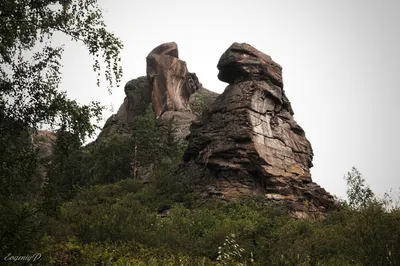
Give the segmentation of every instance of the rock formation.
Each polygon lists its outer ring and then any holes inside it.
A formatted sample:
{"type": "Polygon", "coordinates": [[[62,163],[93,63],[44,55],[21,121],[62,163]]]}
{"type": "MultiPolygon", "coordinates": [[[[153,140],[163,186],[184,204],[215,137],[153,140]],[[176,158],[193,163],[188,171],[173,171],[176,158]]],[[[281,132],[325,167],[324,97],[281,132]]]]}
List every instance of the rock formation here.
{"type": "Polygon", "coordinates": [[[157,125],[164,129],[172,119],[174,119],[176,128],[176,135],[183,139],[189,134],[189,128],[192,122],[197,119],[198,115],[194,110],[197,105],[197,98],[205,99],[208,104],[214,100],[218,94],[205,89],[199,81],[195,73],[190,73],[187,68],[186,62],[179,59],[179,55],[177,44],[173,42],[160,45],[152,50],[146,58],[147,64],[147,75],[130,81],[125,86],[125,92],[126,96],[117,113],[113,115],[107,120],[98,138],[112,134],[119,133],[129,133],[130,126],[136,117],[144,113],[148,105],[152,103],[157,119],[157,125]]]}
{"type": "Polygon", "coordinates": [[[161,116],[165,111],[174,111],[189,110],[189,104],[188,104],[190,95],[197,91],[201,86],[196,76],[188,72],[188,70],[185,62],[179,59],[177,44],[173,42],[163,44],[153,49],[147,57],[147,76],[152,88],[152,101],[154,110],[157,117],[161,116]]]}
{"type": "Polygon", "coordinates": [[[267,55],[246,44],[234,43],[222,56],[217,66],[219,70],[219,79],[230,84],[220,96],[203,88],[195,74],[189,72],[185,62],[179,59],[177,44],[172,42],[163,44],[153,49],[147,57],[147,76],[129,81],[125,87],[126,98],[116,114],[108,119],[100,136],[116,133],[129,132],[129,126],[137,116],[144,113],[148,105],[152,103],[159,127],[166,127],[173,118],[177,129],[177,136],[188,139],[188,147],[184,155],[182,169],[186,176],[190,177],[199,191],[206,197],[214,196],[226,200],[230,200],[246,195],[264,195],[272,202],[285,205],[293,216],[304,218],[319,218],[325,212],[336,207],[336,203],[332,196],[312,181],[310,171],[312,164],[313,152],[303,130],[293,118],[294,113],[290,103],[284,92],[282,78],[282,68],[267,55]]]}
{"type": "Polygon", "coordinates": [[[98,138],[112,134],[117,133],[129,133],[129,126],[133,121],[136,116],[144,114],[148,105],[151,103],[151,98],[152,92],[146,76],[141,77],[137,78],[130,81],[125,85],[124,89],[126,97],[125,98],[117,113],[108,118],[98,138]]]}
{"type": "Polygon", "coordinates": [[[191,100],[196,92],[209,95],[213,93],[203,88],[196,75],[189,72],[185,61],[180,60],[177,45],[175,42],[161,44],[150,52],[146,59],[147,63],[147,75],[152,91],[152,99],[153,107],[157,118],[157,125],[165,128],[172,118],[175,122],[178,136],[182,138],[189,134],[189,128],[192,122],[196,120],[197,116],[191,109],[191,100]]]}
{"type": "Polygon", "coordinates": [[[309,169],[312,165],[313,152],[303,130],[294,120],[292,107],[283,90],[282,73],[282,67],[273,61],[270,56],[264,54],[247,44],[234,43],[222,56],[217,66],[220,72],[218,76],[220,80],[230,84],[213,103],[208,114],[202,121],[193,123],[190,129],[192,133],[187,137],[189,145],[184,155],[183,171],[193,179],[205,196],[215,196],[226,200],[230,200],[245,195],[265,194],[268,199],[285,204],[291,214],[297,217],[303,217],[317,218],[330,209],[335,208],[336,203],[331,195],[312,181],[309,169]]]}

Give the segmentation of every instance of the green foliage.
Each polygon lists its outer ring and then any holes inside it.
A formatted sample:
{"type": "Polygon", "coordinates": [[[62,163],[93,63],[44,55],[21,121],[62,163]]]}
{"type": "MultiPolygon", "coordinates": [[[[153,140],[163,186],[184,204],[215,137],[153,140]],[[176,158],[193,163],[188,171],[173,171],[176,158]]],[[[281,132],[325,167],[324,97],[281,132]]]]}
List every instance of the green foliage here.
{"type": "MultiPolygon", "coordinates": [[[[170,185],[171,189],[180,185],[178,182],[170,182],[167,184],[162,184],[164,177],[170,176],[177,170],[174,166],[165,171],[159,169],[165,169],[168,164],[172,164],[176,165],[180,159],[183,150],[181,142],[176,139],[173,134],[174,130],[173,126],[169,127],[166,132],[161,132],[156,125],[155,118],[151,105],[149,105],[147,111],[144,115],[136,117],[133,125],[131,134],[114,134],[102,137],[85,147],[80,147],[79,139],[73,139],[75,136],[66,132],[58,134],[54,152],[54,158],[49,173],[49,178],[50,182],[49,187],[52,190],[58,190],[57,194],[69,194],[77,187],[87,186],[91,185],[112,183],[128,178],[141,179],[144,172],[148,175],[153,171],[156,176],[153,180],[161,185],[170,185]]],[[[171,190],[174,191],[178,188],[171,190]]]]}
{"type": "Polygon", "coordinates": [[[148,224],[154,223],[156,215],[148,211],[146,206],[141,205],[139,201],[135,199],[134,194],[128,190],[123,190],[126,194],[120,197],[115,195],[115,190],[107,191],[103,188],[98,188],[78,195],[77,199],[67,204],[62,207],[62,215],[72,225],[71,229],[74,235],[78,237],[84,243],[92,242],[117,241],[131,241],[136,238],[139,241],[145,241],[148,236],[151,232],[148,224]]]}
{"type": "MultiPolygon", "coordinates": [[[[1,116],[0,121],[0,163],[0,200],[13,199],[17,198],[22,194],[28,193],[28,188],[34,179],[37,163],[36,151],[31,144],[31,139],[28,131],[24,131],[21,126],[10,119],[1,116]]],[[[0,111],[0,117],[2,114],[0,111]]]]}
{"type": "Polygon", "coordinates": [[[193,96],[195,97],[191,106],[193,113],[200,117],[202,117],[206,115],[206,114],[209,110],[211,102],[211,98],[212,96],[205,94],[201,93],[197,93],[193,96]]]}
{"type": "MultiPolygon", "coordinates": [[[[66,93],[58,89],[61,79],[61,58],[64,47],[56,47],[51,44],[52,35],[58,32],[71,37],[72,41],[83,43],[94,58],[94,70],[100,78],[102,72],[110,87],[119,84],[122,73],[119,54],[122,47],[122,42],[106,30],[100,9],[95,0],[39,1],[17,0],[0,0],[0,171],[0,207],[4,215],[0,218],[0,252],[29,253],[35,246],[36,240],[41,231],[44,213],[54,209],[54,202],[62,199],[63,195],[51,189],[58,186],[67,173],[67,161],[76,151],[81,142],[89,135],[94,134],[95,127],[91,121],[93,117],[99,119],[102,108],[96,101],[85,106],[67,98],[66,93]],[[59,129],[60,134],[57,142],[55,156],[57,160],[51,172],[59,179],[50,180],[46,191],[41,190],[46,184],[43,173],[38,173],[38,157],[31,138],[43,125],[59,129]],[[100,69],[100,61],[105,62],[105,70],[100,69]]],[[[71,188],[63,189],[59,192],[67,191],[71,188]]]]}
{"type": "Polygon", "coordinates": [[[47,225],[50,243],[41,243],[46,257],[61,265],[66,260],[65,265],[71,264],[87,265],[94,263],[117,265],[125,263],[137,265],[327,265],[398,265],[400,257],[400,212],[399,208],[386,209],[383,201],[379,199],[370,200],[360,209],[344,207],[330,214],[325,220],[317,221],[298,220],[291,218],[282,210],[272,206],[262,197],[250,197],[227,203],[217,201],[204,204],[187,204],[191,194],[190,185],[185,183],[185,178],[173,170],[175,166],[160,163],[156,166],[147,184],[133,179],[121,180],[114,184],[100,185],[80,190],[74,198],[62,204],[60,217],[49,220],[47,225]]]}
{"type": "Polygon", "coordinates": [[[204,257],[198,257],[188,256],[181,254],[174,254],[165,249],[148,248],[142,245],[129,242],[111,243],[109,242],[84,244],[80,243],[75,239],[71,239],[65,242],[58,243],[50,237],[43,238],[43,244],[48,247],[54,247],[50,250],[43,250],[44,260],[42,263],[54,265],[118,265],[122,266],[129,265],[148,266],[146,265],[163,266],[169,266],[180,265],[185,266],[202,265],[200,266],[215,265],[212,261],[204,257]]]}
{"type": "MultiPolygon", "coordinates": [[[[81,161],[81,169],[82,175],[79,179],[79,185],[96,184],[101,184],[113,182],[128,178],[130,173],[130,169],[129,165],[132,159],[132,141],[128,136],[118,135],[114,135],[98,141],[95,145],[82,149],[80,155],[77,159],[81,161]]],[[[77,162],[76,166],[80,166],[77,162]]]]}
{"type": "MultiPolygon", "coordinates": [[[[16,66],[15,56],[22,60],[20,56],[21,51],[31,50],[38,43],[44,44],[43,54],[60,56],[61,49],[59,47],[53,48],[49,43],[54,33],[59,32],[63,33],[68,36],[74,41],[82,42],[88,49],[90,54],[95,57],[93,69],[100,74],[100,63],[99,58],[101,57],[106,66],[104,73],[107,80],[110,86],[119,82],[122,75],[122,71],[119,62],[120,60],[119,53],[122,48],[122,43],[111,33],[107,31],[104,21],[102,19],[102,13],[97,4],[97,0],[68,0],[64,1],[44,0],[40,1],[14,0],[3,0],[0,5],[1,14],[0,19],[1,24],[0,33],[2,40],[0,47],[0,64],[7,64],[13,67],[16,66]]],[[[46,59],[38,60],[38,67],[51,61],[56,57],[50,57],[46,59]]],[[[58,64],[56,60],[50,63],[58,64]]],[[[19,82],[17,77],[14,81],[19,82]]]]}
{"type": "MultiPolygon", "coordinates": [[[[223,245],[218,247],[218,254],[217,261],[218,261],[223,265],[233,265],[244,266],[245,264],[241,262],[243,260],[242,255],[242,254],[245,250],[239,246],[236,242],[235,238],[235,234],[231,234],[231,235],[226,237],[224,242],[223,245]]],[[[253,258],[250,262],[254,262],[253,258]]]]}
{"type": "Polygon", "coordinates": [[[22,254],[27,251],[32,250],[36,248],[37,242],[40,239],[42,231],[42,226],[41,222],[43,217],[42,210],[37,204],[21,203],[20,201],[2,200],[0,203],[0,209],[2,210],[2,214],[0,217],[0,241],[1,245],[0,254],[2,258],[9,253],[22,254]]]}
{"type": "Polygon", "coordinates": [[[359,208],[364,207],[374,198],[374,194],[370,188],[365,184],[365,180],[360,172],[354,167],[352,167],[351,171],[346,174],[348,175],[344,177],[347,183],[348,188],[347,191],[347,195],[349,200],[349,204],[351,208],[355,208],[355,209],[359,208]]]}
{"type": "Polygon", "coordinates": [[[148,167],[152,164],[158,161],[162,158],[163,154],[162,153],[163,149],[161,149],[162,136],[161,132],[157,129],[156,124],[155,116],[151,103],[147,108],[145,114],[137,117],[135,119],[132,126],[132,139],[133,143],[132,148],[133,155],[132,156],[131,169],[131,173],[133,178],[139,178],[139,169],[144,167],[148,167]]]}

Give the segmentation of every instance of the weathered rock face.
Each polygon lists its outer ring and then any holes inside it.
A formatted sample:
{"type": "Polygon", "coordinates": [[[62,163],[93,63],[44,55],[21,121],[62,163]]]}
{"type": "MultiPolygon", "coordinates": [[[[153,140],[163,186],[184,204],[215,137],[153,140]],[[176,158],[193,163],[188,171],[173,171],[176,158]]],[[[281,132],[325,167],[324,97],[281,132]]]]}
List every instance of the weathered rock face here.
{"type": "Polygon", "coordinates": [[[125,98],[117,113],[108,118],[98,138],[112,134],[119,133],[129,133],[129,124],[131,124],[136,116],[144,114],[148,105],[151,103],[151,90],[150,85],[146,76],[143,76],[127,82],[124,89],[126,97],[125,98]]]}
{"type": "Polygon", "coordinates": [[[122,120],[126,121],[126,123],[132,123],[134,118],[139,115],[141,115],[145,113],[147,106],[151,103],[151,99],[152,93],[150,85],[146,76],[143,76],[132,80],[126,83],[124,90],[126,95],[126,97],[123,104],[118,112],[116,116],[122,120]]]}
{"type": "Polygon", "coordinates": [[[163,44],[153,49],[147,57],[147,76],[152,89],[152,101],[154,110],[157,117],[161,116],[165,111],[180,111],[189,110],[189,99],[191,94],[192,94],[202,87],[195,74],[189,73],[185,62],[179,59],[177,44],[173,42],[163,44]]]}
{"type": "Polygon", "coordinates": [[[189,73],[185,62],[179,59],[177,44],[172,42],[160,45],[151,51],[147,58],[147,75],[130,81],[125,86],[125,92],[126,96],[117,113],[113,115],[107,120],[98,138],[112,134],[119,133],[129,133],[130,127],[136,116],[143,114],[151,102],[157,118],[157,125],[162,128],[167,127],[172,118],[174,120],[177,131],[176,135],[183,139],[189,134],[189,128],[192,122],[197,119],[198,113],[194,111],[197,98],[206,99],[207,106],[215,99],[218,94],[205,89],[199,81],[195,73],[189,73]]]}
{"type": "Polygon", "coordinates": [[[152,92],[152,103],[157,119],[157,125],[162,128],[166,128],[171,120],[174,120],[176,130],[176,135],[180,138],[184,139],[189,133],[189,128],[192,122],[197,119],[197,114],[191,108],[192,99],[197,95],[215,95],[214,98],[218,95],[205,89],[199,81],[195,73],[189,72],[185,61],[180,60],[177,45],[176,43],[172,42],[160,45],[151,51],[147,58],[147,76],[152,92]]]}
{"type": "Polygon", "coordinates": [[[189,128],[194,121],[198,120],[201,115],[215,100],[219,94],[212,92],[202,87],[190,95],[188,103],[190,109],[186,110],[178,111],[167,111],[162,114],[157,120],[157,125],[162,128],[167,128],[170,121],[173,119],[176,132],[175,131],[175,135],[179,138],[183,140],[190,132],[189,128]]]}
{"type": "Polygon", "coordinates": [[[234,43],[222,56],[218,64],[220,80],[228,82],[228,86],[212,105],[209,114],[200,122],[192,124],[188,138],[189,144],[184,156],[183,170],[199,182],[199,186],[207,195],[215,195],[223,199],[230,200],[243,195],[264,194],[269,199],[286,204],[291,214],[298,217],[307,217],[316,218],[329,209],[334,208],[336,204],[332,196],[312,181],[309,169],[312,165],[313,152],[303,130],[293,119],[293,111],[283,89],[281,67],[269,57],[247,44],[234,43]]]}

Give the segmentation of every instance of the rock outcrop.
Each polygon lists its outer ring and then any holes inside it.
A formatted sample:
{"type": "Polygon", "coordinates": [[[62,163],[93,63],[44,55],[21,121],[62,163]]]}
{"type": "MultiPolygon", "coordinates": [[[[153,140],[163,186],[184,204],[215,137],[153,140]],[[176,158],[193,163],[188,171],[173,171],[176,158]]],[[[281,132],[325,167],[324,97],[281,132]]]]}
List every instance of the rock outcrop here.
{"type": "Polygon", "coordinates": [[[125,94],[126,96],[122,104],[119,108],[117,113],[108,118],[98,138],[109,135],[117,133],[129,133],[129,126],[134,120],[137,116],[145,113],[147,107],[151,102],[152,92],[147,76],[143,76],[138,78],[131,80],[127,82],[124,88],[125,94]]]}
{"type": "Polygon", "coordinates": [[[147,75],[130,81],[125,86],[125,92],[126,96],[117,113],[108,118],[98,138],[117,133],[129,133],[131,125],[136,117],[143,114],[151,102],[157,119],[157,125],[161,128],[167,128],[170,121],[173,119],[176,129],[176,135],[183,140],[189,133],[189,128],[192,122],[196,120],[199,115],[198,109],[199,101],[207,105],[214,101],[218,94],[205,89],[199,81],[195,73],[189,72],[185,61],[180,60],[177,44],[173,42],[160,45],[152,50],[146,58],[147,64],[147,75]]]}
{"type": "Polygon", "coordinates": [[[191,109],[190,102],[191,96],[197,92],[202,93],[207,92],[199,81],[195,73],[189,72],[185,61],[180,60],[177,45],[175,42],[161,44],[150,52],[146,59],[147,63],[147,75],[152,91],[152,100],[153,106],[157,120],[157,125],[162,128],[166,128],[170,121],[174,119],[176,130],[176,135],[183,139],[189,134],[189,128],[192,122],[196,120],[197,116],[191,109]]]}
{"type": "Polygon", "coordinates": [[[332,196],[312,181],[309,170],[312,166],[313,151],[309,142],[306,138],[304,131],[293,118],[294,113],[283,89],[282,74],[282,67],[273,61],[270,56],[264,54],[247,44],[234,43],[222,56],[218,64],[219,74],[219,79],[230,84],[223,93],[213,103],[207,116],[201,121],[192,124],[188,138],[189,145],[184,155],[183,169],[186,174],[191,176],[205,196],[215,196],[226,200],[230,200],[245,195],[265,194],[272,201],[285,204],[291,214],[297,217],[303,217],[317,218],[330,209],[335,208],[336,203],[332,196]]]}
{"type": "Polygon", "coordinates": [[[157,118],[167,111],[180,111],[189,110],[189,96],[202,87],[195,74],[189,73],[186,64],[186,62],[179,59],[177,44],[173,42],[162,44],[161,45],[152,50],[146,59],[147,63],[147,76],[152,88],[152,101],[154,110],[157,118]]]}
{"type": "Polygon", "coordinates": [[[186,175],[192,179],[199,192],[206,197],[216,197],[226,200],[230,200],[247,195],[263,195],[272,202],[285,205],[293,216],[304,218],[319,218],[328,210],[336,208],[337,203],[330,194],[311,180],[310,170],[312,166],[313,152],[303,130],[293,118],[294,112],[283,88],[282,68],[267,55],[246,44],[235,43],[222,55],[218,65],[220,80],[229,83],[223,94],[219,95],[203,88],[196,75],[189,72],[185,62],[180,60],[176,43],[172,42],[163,44],[153,49],[147,57],[147,76],[137,78],[128,82],[125,87],[126,98],[116,114],[110,117],[106,123],[100,137],[111,134],[129,132],[129,126],[137,116],[143,114],[150,103],[152,104],[159,128],[167,127],[172,119],[175,123],[177,137],[188,139],[188,147],[184,155],[182,169],[186,175]]]}
{"type": "Polygon", "coordinates": [[[173,119],[176,132],[175,133],[176,136],[181,139],[184,140],[190,132],[189,128],[193,122],[197,121],[204,111],[205,112],[208,108],[215,100],[219,94],[215,93],[204,88],[200,87],[197,91],[190,95],[189,99],[188,104],[189,109],[178,111],[173,110],[164,112],[157,120],[157,125],[162,128],[167,128],[170,121],[173,119]]]}

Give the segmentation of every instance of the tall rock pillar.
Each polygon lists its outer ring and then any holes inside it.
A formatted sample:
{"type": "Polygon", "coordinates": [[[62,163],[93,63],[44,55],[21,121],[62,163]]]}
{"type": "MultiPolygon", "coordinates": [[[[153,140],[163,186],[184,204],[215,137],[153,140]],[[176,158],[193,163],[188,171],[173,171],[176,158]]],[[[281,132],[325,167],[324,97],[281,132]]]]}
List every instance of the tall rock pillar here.
{"type": "Polygon", "coordinates": [[[197,179],[204,194],[212,195],[226,200],[230,200],[243,195],[263,194],[270,200],[286,204],[290,213],[297,217],[317,217],[328,210],[335,207],[336,203],[331,195],[312,181],[309,170],[312,166],[313,153],[310,142],[306,139],[304,130],[297,124],[293,117],[294,113],[290,103],[283,90],[282,73],[282,68],[268,56],[246,43],[234,43],[221,57],[217,66],[219,70],[219,79],[230,84],[214,102],[208,115],[201,123],[193,124],[188,138],[189,144],[184,156],[184,170],[197,179]]]}

